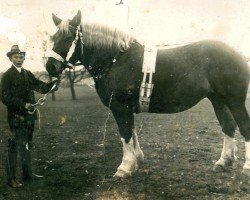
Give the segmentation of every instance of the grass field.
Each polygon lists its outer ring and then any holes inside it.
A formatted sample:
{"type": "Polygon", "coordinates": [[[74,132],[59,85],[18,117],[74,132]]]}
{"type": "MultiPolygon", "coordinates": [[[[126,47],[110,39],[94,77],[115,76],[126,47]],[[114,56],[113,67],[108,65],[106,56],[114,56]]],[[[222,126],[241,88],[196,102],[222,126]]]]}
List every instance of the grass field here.
{"type": "MultiPolygon", "coordinates": [[[[44,179],[26,184],[21,189],[11,189],[5,184],[4,161],[6,150],[6,139],[10,133],[6,121],[6,111],[4,106],[0,103],[0,132],[1,136],[0,151],[0,200],[20,200],[33,199],[50,200],[58,199],[62,200],[103,199],[160,200],[171,199],[209,199],[223,200],[228,199],[250,199],[248,180],[241,173],[244,157],[244,142],[242,136],[237,133],[238,147],[238,161],[234,166],[232,171],[225,173],[216,173],[212,172],[213,163],[220,157],[223,136],[209,100],[203,100],[196,107],[184,112],[170,115],[154,114],[140,114],[136,116],[137,129],[142,128],[139,134],[139,140],[145,155],[145,162],[135,175],[129,178],[123,179],[116,179],[112,177],[121,161],[122,155],[122,148],[117,127],[112,114],[107,121],[109,110],[102,105],[94,90],[87,87],[77,88],[78,100],[72,101],[70,96],[69,89],[60,89],[57,93],[57,101],[53,102],[49,99],[41,109],[41,130],[36,129],[34,136],[33,164],[34,172],[44,175],[44,179]]],[[[250,109],[250,99],[247,99],[247,108],[250,109]]],[[[19,165],[18,174],[19,179],[21,170],[19,165]]]]}

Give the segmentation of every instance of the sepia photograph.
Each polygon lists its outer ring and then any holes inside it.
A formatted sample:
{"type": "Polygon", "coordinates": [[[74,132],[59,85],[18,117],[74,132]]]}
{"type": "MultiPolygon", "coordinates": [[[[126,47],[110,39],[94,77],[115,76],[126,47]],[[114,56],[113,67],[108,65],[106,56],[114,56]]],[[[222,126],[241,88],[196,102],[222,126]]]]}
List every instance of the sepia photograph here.
{"type": "Polygon", "coordinates": [[[245,0],[55,0],[0,0],[0,200],[202,200],[246,200],[250,199],[250,44],[250,1],[245,0]]]}

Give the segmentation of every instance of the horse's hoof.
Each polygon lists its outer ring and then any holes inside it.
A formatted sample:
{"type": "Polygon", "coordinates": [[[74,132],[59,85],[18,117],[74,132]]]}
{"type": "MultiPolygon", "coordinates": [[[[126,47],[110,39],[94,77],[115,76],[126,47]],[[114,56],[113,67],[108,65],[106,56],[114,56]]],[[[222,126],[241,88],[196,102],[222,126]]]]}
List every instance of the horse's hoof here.
{"type": "Polygon", "coordinates": [[[144,163],[144,154],[142,152],[138,155],[137,160],[140,164],[144,163]]]}
{"type": "Polygon", "coordinates": [[[213,172],[219,173],[217,172],[223,172],[224,170],[222,166],[220,165],[214,165],[213,168],[213,172]]]}
{"type": "Polygon", "coordinates": [[[144,161],[144,158],[136,160],[138,161],[138,164],[135,169],[138,170],[139,168],[139,166],[143,165],[144,161]]]}
{"type": "Polygon", "coordinates": [[[118,170],[114,175],[115,178],[124,178],[128,177],[132,175],[132,172],[128,172],[123,170],[118,170]]]}
{"type": "Polygon", "coordinates": [[[217,173],[225,172],[229,172],[231,168],[232,167],[221,165],[215,164],[213,168],[213,171],[217,173]]]}

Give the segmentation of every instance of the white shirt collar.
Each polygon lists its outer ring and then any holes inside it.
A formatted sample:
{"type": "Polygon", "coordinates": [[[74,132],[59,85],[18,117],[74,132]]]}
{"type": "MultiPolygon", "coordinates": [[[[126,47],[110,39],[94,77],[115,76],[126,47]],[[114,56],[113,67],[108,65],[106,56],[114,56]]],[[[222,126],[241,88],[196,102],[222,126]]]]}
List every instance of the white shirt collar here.
{"type": "Polygon", "coordinates": [[[19,73],[21,73],[21,71],[23,68],[24,67],[20,67],[20,68],[15,66],[15,64],[13,62],[12,65],[16,68],[19,73]]]}

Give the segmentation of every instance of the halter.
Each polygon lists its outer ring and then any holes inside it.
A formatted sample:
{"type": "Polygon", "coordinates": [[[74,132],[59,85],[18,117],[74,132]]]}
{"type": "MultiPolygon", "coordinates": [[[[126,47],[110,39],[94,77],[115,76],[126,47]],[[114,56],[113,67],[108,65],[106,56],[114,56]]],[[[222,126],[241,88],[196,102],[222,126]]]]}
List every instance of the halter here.
{"type": "MultiPolygon", "coordinates": [[[[56,59],[56,60],[61,62],[66,65],[70,68],[72,69],[73,65],[74,64],[72,64],[68,61],[70,57],[71,57],[74,52],[78,39],[80,39],[81,47],[81,57],[83,54],[83,37],[80,26],[77,26],[76,29],[76,36],[67,54],[67,57],[65,59],[60,55],[54,51],[53,50],[53,49],[48,51],[47,53],[46,51],[46,57],[50,57],[56,59]]],[[[73,27],[72,25],[71,27],[73,27]]]]}

